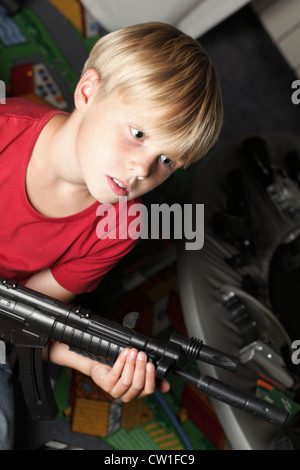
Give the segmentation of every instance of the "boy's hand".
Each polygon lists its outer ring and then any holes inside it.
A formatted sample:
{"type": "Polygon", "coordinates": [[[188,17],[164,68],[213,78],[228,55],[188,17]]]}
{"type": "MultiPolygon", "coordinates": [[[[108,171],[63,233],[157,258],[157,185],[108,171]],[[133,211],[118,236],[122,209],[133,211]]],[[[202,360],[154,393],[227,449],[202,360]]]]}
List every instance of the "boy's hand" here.
{"type": "MultiPolygon", "coordinates": [[[[112,367],[93,360],[71,351],[67,345],[54,342],[49,352],[49,356],[51,361],[58,364],[75,369],[91,377],[98,386],[108,393],[114,398],[119,398],[126,403],[134,398],[146,396],[154,392],[156,386],[155,379],[155,369],[153,364],[146,362],[146,354],[142,352],[138,353],[136,349],[124,349],[112,367]]],[[[53,277],[50,270],[46,270],[33,275],[26,284],[27,287],[55,298],[68,304],[76,295],[62,288],[53,277]]],[[[164,379],[159,387],[162,392],[167,392],[170,388],[169,383],[164,379]]]]}
{"type": "MultiPolygon", "coordinates": [[[[136,398],[140,398],[153,393],[156,387],[155,376],[155,369],[154,364],[147,362],[145,352],[139,352],[135,349],[131,349],[127,348],[123,350],[112,367],[108,365],[100,363],[69,350],[67,345],[58,343],[54,343],[50,350],[50,360],[61,365],[73,368],[91,377],[94,382],[102,389],[108,393],[114,398],[119,398],[126,403],[136,398]]],[[[164,379],[159,386],[160,391],[165,392],[169,391],[170,387],[169,383],[164,379]]]]}
{"type": "MultiPolygon", "coordinates": [[[[156,387],[155,378],[155,366],[151,363],[147,363],[147,355],[143,352],[139,352],[135,349],[130,349],[126,348],[121,353],[112,368],[106,365],[96,363],[92,365],[91,372],[91,377],[101,388],[109,393],[113,398],[119,398],[124,402],[128,402],[133,399],[142,397],[153,393],[156,387]]],[[[168,382],[164,380],[161,385],[160,389],[164,392],[169,391],[169,386],[168,382]]]]}

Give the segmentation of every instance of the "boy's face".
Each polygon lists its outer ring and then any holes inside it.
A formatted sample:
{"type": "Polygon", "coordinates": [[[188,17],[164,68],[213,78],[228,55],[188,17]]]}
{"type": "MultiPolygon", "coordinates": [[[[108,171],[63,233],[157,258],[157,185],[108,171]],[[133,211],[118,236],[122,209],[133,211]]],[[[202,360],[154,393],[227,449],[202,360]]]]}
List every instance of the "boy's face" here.
{"type": "Polygon", "coordinates": [[[77,152],[78,170],[90,194],[99,202],[112,204],[119,201],[119,197],[126,196],[129,201],[150,191],[162,183],[178,168],[183,166],[183,162],[172,162],[172,156],[168,152],[168,142],[159,141],[147,132],[147,124],[154,116],[150,109],[144,110],[143,106],[135,104],[125,104],[118,94],[110,94],[101,99],[90,100],[89,104],[81,114],[79,130],[77,137],[77,152]]]}

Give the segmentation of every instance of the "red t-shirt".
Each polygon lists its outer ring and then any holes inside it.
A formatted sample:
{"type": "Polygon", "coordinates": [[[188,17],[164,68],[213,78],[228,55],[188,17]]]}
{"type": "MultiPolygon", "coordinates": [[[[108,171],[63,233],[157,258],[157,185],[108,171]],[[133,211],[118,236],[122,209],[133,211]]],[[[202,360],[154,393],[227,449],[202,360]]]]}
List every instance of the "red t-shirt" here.
{"type": "MultiPolygon", "coordinates": [[[[128,237],[115,239],[99,239],[97,232],[97,225],[101,216],[98,215],[101,204],[97,202],[77,214],[60,218],[51,218],[41,215],[31,206],[26,193],[25,180],[28,163],[35,143],[41,131],[46,124],[58,111],[35,103],[16,99],[8,99],[6,105],[0,105],[0,212],[1,216],[0,239],[0,277],[8,277],[24,284],[31,275],[45,269],[50,269],[57,282],[66,289],[75,293],[89,292],[95,289],[104,275],[133,247],[136,241],[128,237]]],[[[119,203],[114,205],[117,226],[125,226],[121,219],[119,225],[119,203]]],[[[126,215],[128,223],[135,217],[128,217],[128,209],[134,201],[130,201],[126,207],[127,214],[121,211],[121,216],[126,215]]]]}

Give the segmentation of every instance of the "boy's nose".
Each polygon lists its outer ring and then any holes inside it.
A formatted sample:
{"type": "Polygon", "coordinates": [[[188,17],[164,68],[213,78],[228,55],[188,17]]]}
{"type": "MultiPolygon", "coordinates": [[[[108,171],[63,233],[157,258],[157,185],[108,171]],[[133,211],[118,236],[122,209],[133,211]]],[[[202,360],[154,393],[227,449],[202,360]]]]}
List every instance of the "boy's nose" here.
{"type": "Polygon", "coordinates": [[[134,175],[137,179],[142,180],[148,177],[151,171],[151,166],[152,162],[146,160],[133,159],[131,162],[131,170],[134,175]]]}

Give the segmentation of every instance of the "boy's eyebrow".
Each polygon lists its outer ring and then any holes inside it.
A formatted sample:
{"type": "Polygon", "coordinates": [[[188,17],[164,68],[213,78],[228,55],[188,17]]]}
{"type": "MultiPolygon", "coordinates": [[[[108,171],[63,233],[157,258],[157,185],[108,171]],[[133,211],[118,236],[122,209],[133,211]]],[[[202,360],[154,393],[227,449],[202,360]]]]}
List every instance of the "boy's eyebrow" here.
{"type": "MultiPolygon", "coordinates": [[[[161,119],[165,119],[166,117],[164,113],[158,113],[154,118],[149,111],[145,113],[145,110],[134,111],[130,110],[130,113],[128,113],[127,121],[129,124],[131,126],[142,132],[146,137],[159,147],[166,150],[165,152],[160,152],[169,158],[173,161],[181,161],[180,156],[176,152],[172,142],[170,146],[170,137],[168,138],[165,136],[159,135],[160,124],[159,123],[161,119]]],[[[153,111],[155,114],[155,109],[153,111]]]]}
{"type": "Polygon", "coordinates": [[[139,129],[143,129],[145,130],[151,128],[156,128],[159,126],[155,125],[153,126],[151,123],[154,119],[157,120],[163,119],[163,116],[160,112],[160,115],[155,115],[157,116],[153,117],[155,112],[155,107],[153,110],[149,110],[147,111],[139,109],[138,111],[132,111],[128,112],[128,120],[131,120],[132,122],[139,123],[139,129]]]}
{"type": "Polygon", "coordinates": [[[144,126],[142,126],[138,124],[131,122],[133,123],[128,124],[132,127],[142,132],[146,135],[147,133],[146,134],[144,126]]]}
{"type": "Polygon", "coordinates": [[[154,135],[153,137],[153,130],[149,132],[144,128],[148,125],[147,124],[140,126],[132,123],[130,126],[133,127],[144,134],[145,138],[148,139],[154,143],[157,147],[161,147],[166,149],[166,151],[158,152],[162,155],[165,155],[166,157],[171,159],[173,161],[178,160],[173,155],[174,152],[170,149],[168,149],[166,143],[162,142],[161,139],[156,140],[154,135]]]}

